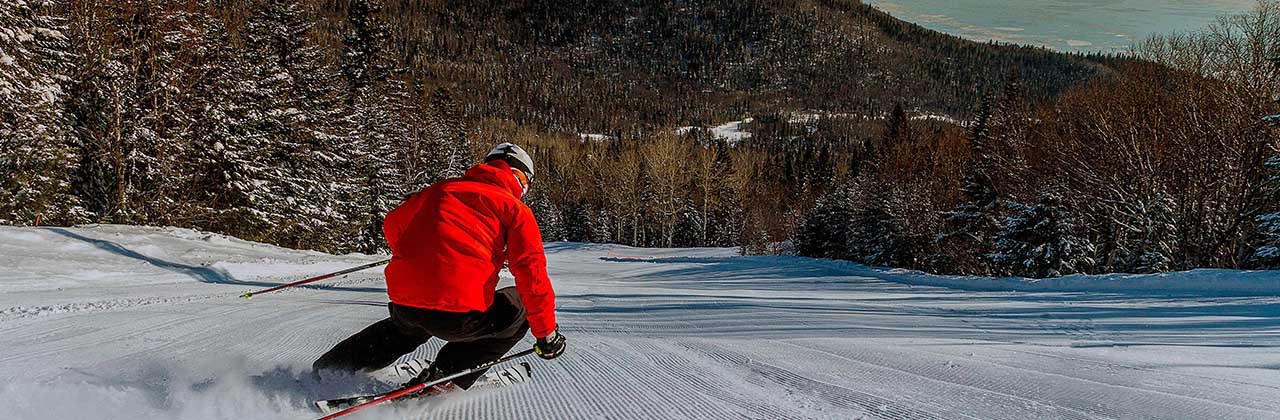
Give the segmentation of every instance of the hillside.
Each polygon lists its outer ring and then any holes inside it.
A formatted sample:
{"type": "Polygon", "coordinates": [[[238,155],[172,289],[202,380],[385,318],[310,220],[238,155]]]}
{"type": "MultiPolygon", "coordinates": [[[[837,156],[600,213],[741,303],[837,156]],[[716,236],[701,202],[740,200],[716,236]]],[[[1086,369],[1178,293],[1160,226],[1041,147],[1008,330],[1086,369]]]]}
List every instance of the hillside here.
{"type": "MultiPolygon", "coordinates": [[[[1168,292],[1180,274],[1133,277],[1130,290],[1054,291],[1051,284],[1032,292],[1001,291],[998,283],[973,279],[989,292],[903,284],[916,274],[891,273],[842,262],[790,257],[741,257],[731,249],[636,249],[623,246],[549,243],[549,267],[557,292],[559,324],[570,342],[566,355],[552,362],[533,361],[533,383],[503,390],[460,394],[436,402],[370,410],[358,418],[489,419],[744,419],[1027,419],[1280,419],[1280,354],[1280,317],[1274,277],[1252,276],[1255,289],[1233,297],[1168,292]]],[[[294,251],[186,229],[119,226],[38,229],[0,227],[0,397],[7,402],[7,419],[131,418],[140,419],[315,418],[306,400],[386,386],[357,378],[316,384],[308,363],[339,340],[387,314],[382,278],[377,269],[247,301],[236,297],[240,292],[376,258],[294,251]]],[[[431,356],[440,342],[431,342],[411,357],[431,356]]]]}
{"type": "MultiPolygon", "coordinates": [[[[671,134],[681,127],[717,127],[754,116],[752,143],[719,154],[718,161],[733,160],[755,190],[787,195],[789,221],[767,234],[738,235],[756,227],[736,217],[714,224],[729,227],[718,240],[708,239],[704,213],[698,246],[782,241],[830,180],[878,156],[866,147],[882,133],[886,115],[900,103],[918,117],[960,122],[1016,73],[1020,97],[1047,99],[1102,69],[1082,58],[1028,48],[977,44],[919,28],[856,2],[760,1],[631,2],[627,1],[443,1],[315,0],[213,2],[115,0],[99,2],[47,2],[6,5],[0,31],[27,34],[2,41],[21,58],[8,63],[4,83],[21,95],[0,97],[0,142],[0,170],[17,174],[0,185],[0,224],[124,223],[195,227],[300,248],[374,251],[381,247],[380,218],[408,194],[461,172],[492,144],[513,140],[547,153],[538,163],[550,186],[569,184],[566,173],[596,171],[581,159],[554,155],[568,149],[588,153],[578,134],[632,140],[671,134]],[[807,123],[788,124],[795,112],[807,123]]],[[[580,193],[544,198],[540,217],[569,219],[600,210],[601,198],[580,193]]],[[[617,242],[621,237],[650,238],[634,214],[628,225],[562,239],[617,242]]],[[[960,129],[917,136],[957,144],[960,129]]],[[[688,130],[684,144],[710,146],[710,138],[688,130]]],[[[641,173],[656,160],[630,172],[646,190],[654,177],[641,173]]],[[[603,143],[613,163],[624,158],[620,148],[603,143]]],[[[669,209],[642,213],[671,220],[669,209]]],[[[922,120],[921,132],[946,125],[922,120]]],[[[670,151],[692,159],[693,150],[670,151]]]]}
{"type": "MultiPolygon", "coordinates": [[[[407,65],[428,82],[441,81],[458,86],[471,115],[512,119],[570,132],[628,132],[654,124],[708,124],[736,119],[744,113],[759,114],[780,110],[810,109],[866,115],[884,115],[897,101],[925,111],[965,117],[976,110],[980,96],[998,89],[1012,72],[1022,75],[1033,98],[1046,99],[1095,75],[1101,67],[1082,57],[1065,55],[1037,48],[984,44],[966,41],[907,23],[858,1],[768,0],[703,0],[682,2],[525,0],[521,1],[430,1],[386,4],[386,13],[407,65]]],[[[329,16],[335,22],[347,17],[340,12],[329,16]]]]}

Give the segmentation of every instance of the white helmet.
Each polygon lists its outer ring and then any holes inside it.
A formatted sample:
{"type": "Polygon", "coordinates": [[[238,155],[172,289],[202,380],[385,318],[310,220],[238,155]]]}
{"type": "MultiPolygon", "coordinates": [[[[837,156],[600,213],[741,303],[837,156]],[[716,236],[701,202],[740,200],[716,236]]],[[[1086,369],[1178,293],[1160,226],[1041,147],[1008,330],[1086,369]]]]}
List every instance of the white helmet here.
{"type": "Polygon", "coordinates": [[[524,150],[515,144],[507,142],[498,145],[486,156],[485,161],[487,162],[499,159],[504,160],[514,168],[523,172],[527,175],[531,181],[534,177],[534,164],[530,155],[524,150]]]}

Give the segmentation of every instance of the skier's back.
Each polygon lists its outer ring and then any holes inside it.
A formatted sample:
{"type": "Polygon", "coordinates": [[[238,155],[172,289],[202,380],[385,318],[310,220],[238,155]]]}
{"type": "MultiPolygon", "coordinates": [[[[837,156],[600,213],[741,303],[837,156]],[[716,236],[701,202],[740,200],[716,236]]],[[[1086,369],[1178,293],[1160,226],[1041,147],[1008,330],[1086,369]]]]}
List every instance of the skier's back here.
{"type": "MultiPolygon", "coordinates": [[[[537,354],[549,360],[562,354],[566,342],[558,332],[554,311],[554,294],[547,272],[541,237],[531,210],[521,200],[533,177],[533,162],[527,153],[511,143],[496,146],[483,163],[468,170],[463,177],[439,182],[417,193],[385,217],[384,232],[394,257],[386,270],[390,317],[344,340],[314,363],[314,370],[370,371],[385,367],[435,336],[448,342],[436,356],[435,362],[415,381],[427,381],[497,359],[518,343],[531,328],[537,342],[537,354]],[[516,278],[516,287],[495,290],[504,260],[516,278]]],[[[451,381],[458,386],[468,389],[483,371],[451,381]]]]}

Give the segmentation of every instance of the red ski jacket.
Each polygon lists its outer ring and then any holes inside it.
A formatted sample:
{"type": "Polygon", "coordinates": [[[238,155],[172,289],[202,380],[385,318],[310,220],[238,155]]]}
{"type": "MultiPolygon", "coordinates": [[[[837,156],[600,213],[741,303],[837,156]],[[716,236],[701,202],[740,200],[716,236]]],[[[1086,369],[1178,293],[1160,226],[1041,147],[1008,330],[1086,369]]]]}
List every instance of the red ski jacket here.
{"type": "Polygon", "coordinates": [[[417,193],[386,216],[383,230],[394,257],[385,272],[390,300],[400,305],[451,312],[485,311],[492,305],[499,272],[507,259],[526,310],[527,319],[535,338],[544,338],[556,328],[554,292],[546,270],[546,259],[539,228],[530,208],[521,201],[522,188],[506,162],[496,161],[471,167],[462,177],[439,182],[417,193]]]}

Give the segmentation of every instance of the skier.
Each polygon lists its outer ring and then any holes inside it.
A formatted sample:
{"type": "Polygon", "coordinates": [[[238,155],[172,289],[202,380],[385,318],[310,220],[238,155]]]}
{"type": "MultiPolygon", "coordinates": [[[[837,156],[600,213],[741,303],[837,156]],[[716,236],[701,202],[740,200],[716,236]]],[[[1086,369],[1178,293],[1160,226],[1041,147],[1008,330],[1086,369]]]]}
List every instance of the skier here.
{"type": "MultiPolygon", "coordinates": [[[[381,369],[435,337],[448,341],[437,354],[434,362],[407,385],[429,382],[498,358],[507,353],[531,329],[536,340],[535,353],[547,360],[553,359],[563,354],[567,340],[558,332],[554,311],[554,292],[546,270],[546,260],[539,229],[530,208],[521,201],[535,175],[530,155],[512,143],[496,145],[481,164],[470,168],[462,177],[442,181],[420,191],[386,216],[383,229],[394,257],[385,271],[391,316],[344,340],[313,363],[313,370],[319,375],[321,371],[366,372],[381,369]],[[508,261],[517,286],[495,291],[503,261],[508,261]]],[[[428,395],[469,388],[484,372],[480,371],[425,390],[428,395]]]]}

